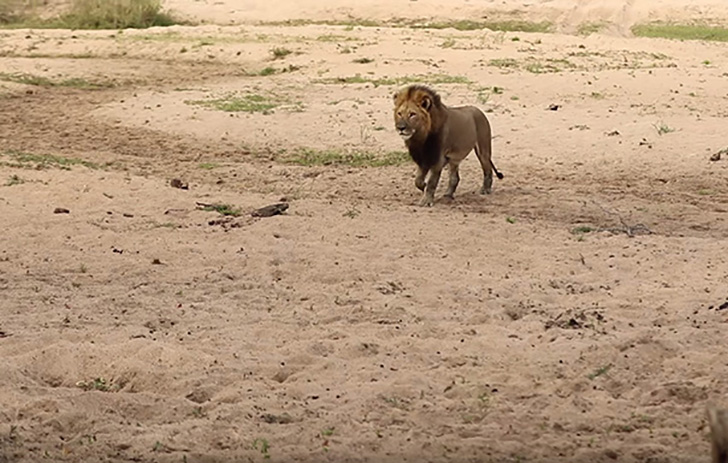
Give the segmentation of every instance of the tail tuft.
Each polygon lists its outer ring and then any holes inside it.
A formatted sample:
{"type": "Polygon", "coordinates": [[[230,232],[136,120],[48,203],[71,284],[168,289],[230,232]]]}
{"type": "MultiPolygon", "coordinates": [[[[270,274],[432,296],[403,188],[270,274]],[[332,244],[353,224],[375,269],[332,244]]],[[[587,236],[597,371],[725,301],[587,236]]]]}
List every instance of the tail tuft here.
{"type": "Polygon", "coordinates": [[[496,172],[496,175],[498,179],[503,179],[504,177],[504,175],[500,172],[496,172]]]}

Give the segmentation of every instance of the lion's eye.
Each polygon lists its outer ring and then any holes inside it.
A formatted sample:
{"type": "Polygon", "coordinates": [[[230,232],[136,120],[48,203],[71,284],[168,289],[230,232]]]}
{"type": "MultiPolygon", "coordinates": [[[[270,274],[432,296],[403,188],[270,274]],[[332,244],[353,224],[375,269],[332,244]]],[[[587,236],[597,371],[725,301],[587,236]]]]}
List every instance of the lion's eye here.
{"type": "Polygon", "coordinates": [[[414,112],[410,112],[409,114],[409,118],[412,119],[416,116],[416,113],[414,112]]]}

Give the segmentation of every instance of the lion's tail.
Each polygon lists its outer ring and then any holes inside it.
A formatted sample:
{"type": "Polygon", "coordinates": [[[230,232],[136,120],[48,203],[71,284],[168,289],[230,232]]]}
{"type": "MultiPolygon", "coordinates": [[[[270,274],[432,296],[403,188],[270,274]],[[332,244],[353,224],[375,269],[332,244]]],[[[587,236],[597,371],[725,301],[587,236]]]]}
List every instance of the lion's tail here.
{"type": "Polygon", "coordinates": [[[504,177],[504,175],[500,172],[497,169],[492,160],[490,160],[490,163],[498,179],[503,179],[504,177]]]}

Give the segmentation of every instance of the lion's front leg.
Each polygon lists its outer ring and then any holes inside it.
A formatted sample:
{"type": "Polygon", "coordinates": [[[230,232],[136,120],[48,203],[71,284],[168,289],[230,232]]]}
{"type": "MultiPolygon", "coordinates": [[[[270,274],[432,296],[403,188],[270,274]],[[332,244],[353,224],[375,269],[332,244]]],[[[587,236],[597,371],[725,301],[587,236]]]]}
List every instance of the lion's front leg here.
{"type": "Polygon", "coordinates": [[[429,177],[427,180],[422,200],[420,202],[420,206],[430,207],[434,205],[434,197],[440,178],[443,167],[443,162],[439,162],[439,163],[431,168],[429,177]]]}
{"type": "Polygon", "coordinates": [[[425,187],[425,179],[429,169],[423,168],[424,167],[418,165],[417,168],[417,173],[415,179],[415,185],[420,191],[424,191],[425,187]]]}

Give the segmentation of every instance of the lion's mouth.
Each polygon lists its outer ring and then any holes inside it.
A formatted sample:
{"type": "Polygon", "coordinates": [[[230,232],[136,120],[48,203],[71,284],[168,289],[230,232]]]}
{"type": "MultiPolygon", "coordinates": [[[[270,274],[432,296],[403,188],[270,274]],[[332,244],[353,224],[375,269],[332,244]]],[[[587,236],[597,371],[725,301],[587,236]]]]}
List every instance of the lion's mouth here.
{"type": "Polygon", "coordinates": [[[405,141],[409,140],[414,135],[414,131],[408,130],[400,130],[399,133],[400,137],[405,141]]]}

